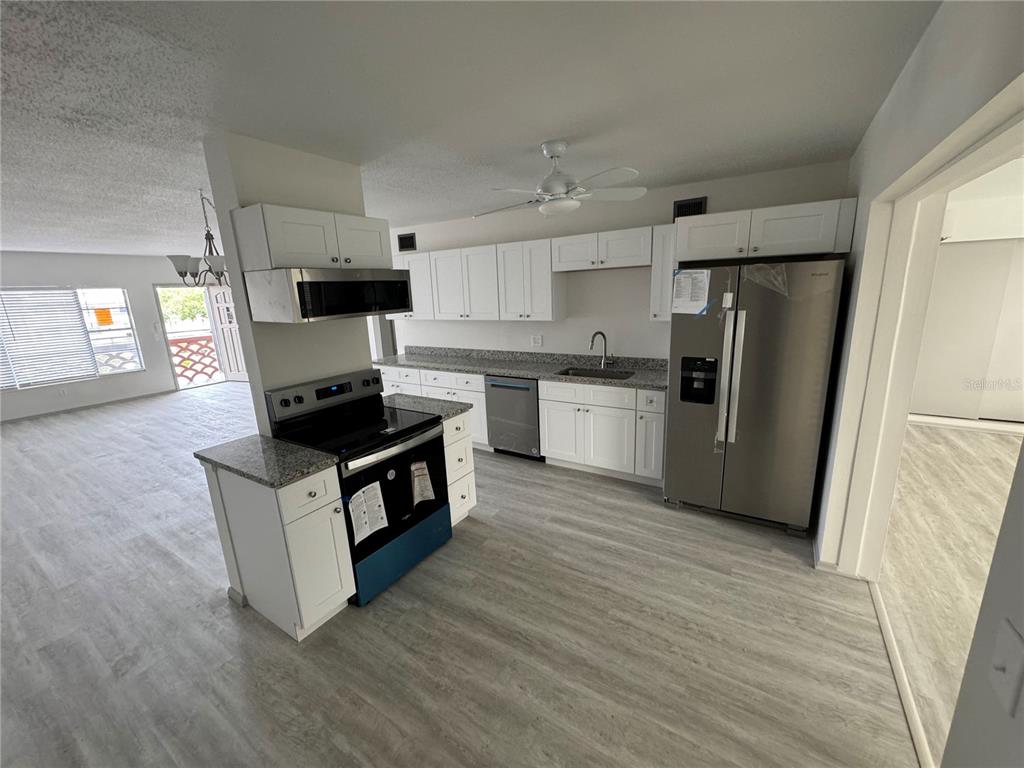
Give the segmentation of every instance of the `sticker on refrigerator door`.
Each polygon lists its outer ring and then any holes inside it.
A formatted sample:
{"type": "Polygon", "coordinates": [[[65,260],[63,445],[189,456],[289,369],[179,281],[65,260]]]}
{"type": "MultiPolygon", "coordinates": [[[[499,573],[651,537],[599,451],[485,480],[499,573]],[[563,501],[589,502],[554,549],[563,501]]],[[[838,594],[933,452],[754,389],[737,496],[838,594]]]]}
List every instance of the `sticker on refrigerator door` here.
{"type": "Polygon", "coordinates": [[[707,314],[710,277],[710,269],[676,269],[673,273],[672,314],[681,314],[700,315],[707,314]]]}
{"type": "Polygon", "coordinates": [[[388,526],[380,483],[375,482],[353,493],[349,499],[349,512],[353,530],[354,543],[358,544],[369,535],[388,526]]]}
{"type": "Polygon", "coordinates": [[[415,461],[410,466],[413,488],[413,507],[422,502],[435,499],[427,465],[425,461],[415,461]]]}

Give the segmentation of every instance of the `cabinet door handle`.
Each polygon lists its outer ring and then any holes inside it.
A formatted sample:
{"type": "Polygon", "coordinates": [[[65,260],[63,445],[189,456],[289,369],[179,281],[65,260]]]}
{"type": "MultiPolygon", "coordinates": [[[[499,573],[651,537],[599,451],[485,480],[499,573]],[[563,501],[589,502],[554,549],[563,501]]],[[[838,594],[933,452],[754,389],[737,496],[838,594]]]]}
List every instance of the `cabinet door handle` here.
{"type": "Polygon", "coordinates": [[[347,256],[344,260],[347,264],[352,262],[352,259],[348,257],[347,256]]]}
{"type": "Polygon", "coordinates": [[[576,412],[580,412],[581,410],[581,408],[576,408],[576,412]]]}
{"type": "Polygon", "coordinates": [[[533,315],[527,314],[526,317],[529,318],[533,315]]]}
{"type": "Polygon", "coordinates": [[[643,420],[643,415],[638,415],[638,420],[643,420]]]}
{"type": "Polygon", "coordinates": [[[467,498],[468,497],[464,494],[460,494],[460,498],[463,500],[466,500],[467,498]]]}
{"type": "Polygon", "coordinates": [[[457,460],[458,463],[463,463],[464,461],[465,460],[461,457],[460,456],[457,460]]]}
{"type": "Polygon", "coordinates": [[[758,252],[759,251],[759,247],[756,246],[752,248],[753,253],[754,252],[758,252]]]}
{"type": "Polygon", "coordinates": [[[339,259],[338,257],[331,257],[332,264],[333,263],[338,263],[339,259]]]}
{"type": "Polygon", "coordinates": [[[597,263],[594,261],[590,261],[591,265],[595,265],[597,263]]]}
{"type": "Polygon", "coordinates": [[[455,429],[456,432],[461,431],[461,426],[456,426],[455,429]]]}
{"type": "Polygon", "coordinates": [[[737,249],[737,253],[742,253],[744,252],[744,248],[740,247],[738,248],[737,249]]]}
{"type": "Polygon", "coordinates": [[[314,498],[318,495],[316,490],[312,490],[308,491],[307,496],[310,498],[314,498]]]}
{"type": "Polygon", "coordinates": [[[333,511],[335,514],[339,514],[343,511],[342,508],[343,507],[335,507],[333,511]]]}

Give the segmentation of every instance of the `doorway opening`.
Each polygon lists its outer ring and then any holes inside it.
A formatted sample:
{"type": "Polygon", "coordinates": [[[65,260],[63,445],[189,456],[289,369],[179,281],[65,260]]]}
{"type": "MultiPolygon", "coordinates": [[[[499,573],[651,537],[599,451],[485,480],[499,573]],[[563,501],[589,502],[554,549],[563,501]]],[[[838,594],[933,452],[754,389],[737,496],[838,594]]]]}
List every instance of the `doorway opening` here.
{"type": "Polygon", "coordinates": [[[245,371],[229,287],[198,287],[159,285],[155,286],[164,333],[177,389],[189,389],[230,380],[246,380],[245,371]]]}
{"type": "Polygon", "coordinates": [[[924,315],[876,595],[890,626],[891,643],[905,675],[906,693],[918,721],[918,748],[922,765],[940,765],[1024,434],[1024,158],[1016,158],[947,192],[924,315]]]}

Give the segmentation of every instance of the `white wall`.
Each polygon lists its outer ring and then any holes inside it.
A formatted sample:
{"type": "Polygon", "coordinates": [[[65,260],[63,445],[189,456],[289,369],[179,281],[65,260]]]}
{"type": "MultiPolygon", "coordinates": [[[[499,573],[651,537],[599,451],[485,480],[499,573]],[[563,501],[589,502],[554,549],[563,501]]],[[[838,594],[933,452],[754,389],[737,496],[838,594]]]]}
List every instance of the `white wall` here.
{"type": "Polygon", "coordinates": [[[911,403],[911,413],[971,419],[990,418],[1024,421],[1024,392],[1020,388],[1024,367],[1024,350],[1020,346],[1022,319],[1024,240],[988,240],[976,242],[948,243],[940,245],[931,287],[911,403]]]}
{"type": "MultiPolygon", "coordinates": [[[[707,195],[709,213],[837,198],[844,196],[848,166],[842,161],[652,189],[640,200],[629,203],[586,203],[574,213],[545,218],[534,209],[392,229],[393,242],[399,233],[416,232],[419,251],[544,238],[672,222],[672,205],[675,200],[707,195]]],[[[531,323],[395,320],[398,346],[413,345],[576,353],[586,352],[591,334],[599,328],[608,334],[610,351],[619,355],[662,357],[668,356],[669,323],[649,321],[650,270],[645,267],[568,273],[568,312],[564,321],[531,323]],[[531,347],[530,336],[543,334],[544,347],[531,347]]]]}
{"type": "Polygon", "coordinates": [[[1014,478],[993,557],[942,761],[943,768],[1000,768],[1024,765],[1024,729],[1020,720],[1024,714],[1024,702],[1018,705],[1017,718],[1011,718],[997,697],[990,681],[994,645],[1000,625],[1009,620],[1018,633],[1024,633],[1024,495],[1024,451],[1018,458],[1014,478]]]}
{"type": "Polygon", "coordinates": [[[168,261],[163,257],[29,252],[7,252],[0,253],[0,283],[4,286],[65,286],[77,288],[100,287],[125,288],[146,370],[109,375],[95,379],[16,390],[5,390],[0,396],[0,418],[6,420],[110,402],[126,398],[175,390],[174,376],[159,321],[159,310],[153,286],[157,284],[175,284],[181,282],[168,261]]]}
{"type": "Polygon", "coordinates": [[[824,563],[837,564],[865,388],[887,235],[881,230],[868,251],[868,216],[873,202],[1019,76],[1024,68],[1020,30],[1024,27],[1024,3],[944,3],[938,10],[866,132],[850,164],[849,194],[859,197],[851,260],[853,267],[851,301],[852,316],[848,322],[841,361],[838,411],[834,423],[824,487],[824,501],[816,544],[818,558],[824,563]]]}
{"type": "MultiPolygon", "coordinates": [[[[222,212],[260,202],[362,215],[364,210],[360,170],[358,166],[234,134],[215,134],[203,140],[215,205],[222,212]]],[[[371,363],[367,326],[364,317],[297,324],[252,323],[243,281],[236,280],[233,287],[240,336],[260,431],[269,435],[269,425],[263,395],[265,390],[369,367],[371,363]]],[[[221,213],[221,230],[229,273],[236,275],[241,272],[233,231],[226,223],[229,218],[221,213]]]]}

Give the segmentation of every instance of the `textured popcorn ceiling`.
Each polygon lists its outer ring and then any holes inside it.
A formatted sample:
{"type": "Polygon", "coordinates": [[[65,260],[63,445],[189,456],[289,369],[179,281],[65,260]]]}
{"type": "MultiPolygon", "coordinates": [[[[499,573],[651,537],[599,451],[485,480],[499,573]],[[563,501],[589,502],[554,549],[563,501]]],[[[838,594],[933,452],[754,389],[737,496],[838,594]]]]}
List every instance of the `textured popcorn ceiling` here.
{"type": "Polygon", "coordinates": [[[98,3],[2,3],[2,248],[9,249],[155,254],[198,250],[203,242],[196,188],[208,186],[200,141],[207,131],[222,128],[363,165],[367,213],[405,224],[454,218],[517,201],[491,186],[533,187],[548,169],[535,144],[564,135],[572,143],[565,165],[581,177],[612,165],[633,164],[649,187],[849,157],[934,11],[932,3],[507,3],[98,3]]]}

